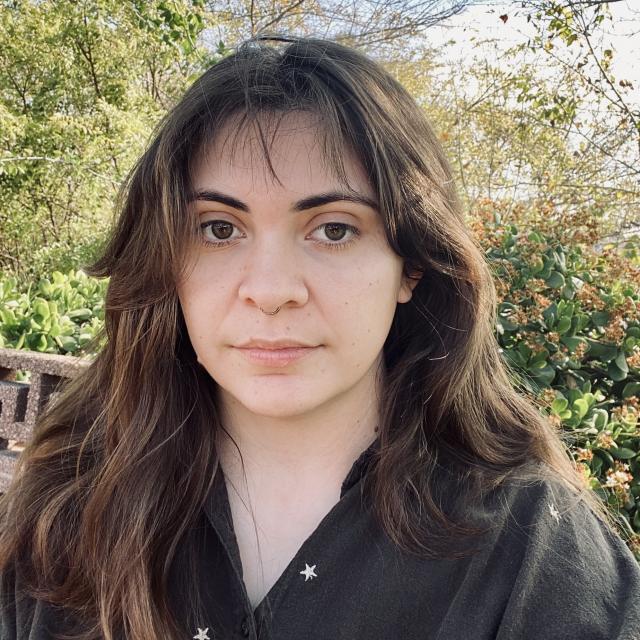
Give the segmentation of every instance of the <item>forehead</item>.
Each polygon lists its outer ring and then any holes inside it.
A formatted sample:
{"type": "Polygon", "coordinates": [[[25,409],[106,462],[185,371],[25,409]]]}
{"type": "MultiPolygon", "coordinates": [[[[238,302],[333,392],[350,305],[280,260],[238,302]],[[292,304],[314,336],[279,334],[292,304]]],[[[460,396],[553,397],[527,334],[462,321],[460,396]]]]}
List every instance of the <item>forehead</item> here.
{"type": "Polygon", "coordinates": [[[250,188],[280,188],[297,190],[318,188],[341,187],[360,192],[373,199],[373,190],[362,165],[353,151],[333,132],[323,125],[321,118],[313,114],[304,112],[265,113],[250,119],[240,116],[231,117],[214,135],[211,142],[204,147],[195,164],[192,178],[196,189],[222,183],[250,188]]]}

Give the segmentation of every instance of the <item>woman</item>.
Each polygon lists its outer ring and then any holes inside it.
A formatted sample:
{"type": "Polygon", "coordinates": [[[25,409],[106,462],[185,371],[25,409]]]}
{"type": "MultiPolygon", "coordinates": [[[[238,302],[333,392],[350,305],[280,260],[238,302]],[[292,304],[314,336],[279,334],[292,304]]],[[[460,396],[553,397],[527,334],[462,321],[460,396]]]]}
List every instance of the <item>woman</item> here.
{"type": "Polygon", "coordinates": [[[57,637],[96,638],[427,639],[640,638],[640,568],[606,521],[604,508],[584,486],[560,438],[529,401],[514,391],[493,336],[495,295],[487,263],[464,225],[448,166],[433,131],[410,96],[377,65],[356,51],[323,40],[301,39],[278,44],[252,40],[204,73],[165,119],[124,187],[119,222],[92,274],[110,277],[106,308],[106,345],[87,372],[69,384],[62,399],[48,410],[21,459],[18,477],[3,499],[1,640],[57,637]]]}

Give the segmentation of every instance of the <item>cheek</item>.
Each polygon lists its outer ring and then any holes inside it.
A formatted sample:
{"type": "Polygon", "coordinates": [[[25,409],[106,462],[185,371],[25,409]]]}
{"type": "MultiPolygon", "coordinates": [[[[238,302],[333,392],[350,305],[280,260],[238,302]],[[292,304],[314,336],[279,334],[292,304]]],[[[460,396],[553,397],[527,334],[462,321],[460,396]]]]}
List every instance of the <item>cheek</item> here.
{"type": "Polygon", "coordinates": [[[178,287],[178,296],[184,311],[192,315],[204,309],[212,310],[219,306],[221,301],[225,300],[229,290],[229,277],[224,275],[223,271],[219,268],[211,268],[204,260],[196,261],[194,268],[189,272],[188,276],[178,287]]]}
{"type": "Polygon", "coordinates": [[[353,287],[347,296],[341,299],[341,309],[336,312],[341,325],[336,326],[336,331],[344,337],[343,344],[349,353],[349,357],[365,361],[371,360],[381,349],[387,337],[394,315],[397,304],[397,288],[394,276],[387,270],[382,271],[370,269],[368,275],[364,275],[353,287]]]}
{"type": "Polygon", "coordinates": [[[210,342],[208,338],[213,330],[219,325],[216,314],[220,312],[220,301],[223,294],[214,282],[192,277],[178,288],[178,296],[190,340],[194,348],[199,355],[202,347],[210,342]]]}

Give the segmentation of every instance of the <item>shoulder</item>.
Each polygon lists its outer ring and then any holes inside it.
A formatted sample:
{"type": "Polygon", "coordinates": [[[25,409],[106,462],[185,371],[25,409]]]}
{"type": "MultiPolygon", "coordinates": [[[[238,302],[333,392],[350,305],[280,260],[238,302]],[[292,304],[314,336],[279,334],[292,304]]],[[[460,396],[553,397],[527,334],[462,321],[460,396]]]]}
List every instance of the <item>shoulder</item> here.
{"type": "Polygon", "coordinates": [[[580,637],[585,639],[640,640],[640,566],[623,540],[591,507],[582,493],[544,469],[536,480],[510,480],[492,496],[494,514],[497,518],[495,544],[502,548],[502,557],[512,564],[513,587],[503,615],[499,639],[539,637],[552,638],[580,637]]]}
{"type": "Polygon", "coordinates": [[[536,478],[514,478],[506,481],[491,497],[491,508],[489,512],[494,520],[499,539],[518,548],[525,554],[525,558],[543,556],[548,562],[553,560],[552,566],[559,565],[568,571],[572,568],[585,570],[593,566],[618,568],[636,579],[640,578],[640,566],[627,546],[615,530],[594,511],[586,498],[587,490],[580,491],[561,478],[554,476],[552,471],[544,466],[536,478]]]}
{"type": "Polygon", "coordinates": [[[558,544],[564,542],[573,546],[578,546],[586,552],[591,547],[597,544],[599,549],[604,550],[611,546],[617,552],[628,558],[635,559],[626,545],[608,523],[593,509],[586,496],[591,495],[597,500],[597,496],[587,489],[578,490],[563,479],[555,475],[551,469],[543,465],[534,477],[508,479],[491,497],[493,511],[501,516],[497,518],[503,534],[513,536],[525,541],[542,543],[546,541],[558,544]]]}

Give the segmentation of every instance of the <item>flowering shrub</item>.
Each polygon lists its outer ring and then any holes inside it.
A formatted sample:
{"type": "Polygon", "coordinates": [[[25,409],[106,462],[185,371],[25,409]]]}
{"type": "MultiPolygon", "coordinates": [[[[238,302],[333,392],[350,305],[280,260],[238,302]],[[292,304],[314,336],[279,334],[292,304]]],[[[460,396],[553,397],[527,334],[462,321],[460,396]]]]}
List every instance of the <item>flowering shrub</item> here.
{"type": "Polygon", "coordinates": [[[609,248],[599,253],[591,247],[592,231],[554,223],[527,230],[503,222],[500,204],[485,200],[477,209],[471,223],[493,269],[499,301],[498,307],[497,336],[503,355],[513,374],[515,384],[536,401],[541,410],[558,429],[569,446],[576,465],[584,474],[585,480],[618,515],[621,526],[629,534],[631,548],[640,561],[640,264],[636,244],[629,242],[622,253],[609,248]]]}

